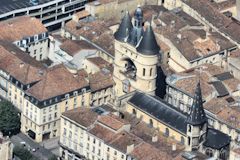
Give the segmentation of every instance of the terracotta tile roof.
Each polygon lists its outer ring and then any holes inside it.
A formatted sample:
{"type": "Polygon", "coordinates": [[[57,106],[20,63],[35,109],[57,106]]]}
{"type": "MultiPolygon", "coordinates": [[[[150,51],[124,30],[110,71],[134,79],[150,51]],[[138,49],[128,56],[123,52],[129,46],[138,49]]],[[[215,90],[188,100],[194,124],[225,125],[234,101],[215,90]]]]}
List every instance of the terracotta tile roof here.
{"type": "Polygon", "coordinates": [[[84,10],[82,11],[80,11],[74,14],[74,16],[75,16],[79,19],[86,18],[84,17],[90,16],[90,13],[88,11],[84,10]]]}
{"type": "Polygon", "coordinates": [[[189,6],[195,10],[210,23],[215,27],[219,29],[220,31],[221,32],[227,35],[234,41],[239,42],[240,40],[239,36],[238,35],[240,34],[240,30],[239,23],[235,20],[227,17],[217,9],[215,4],[207,0],[185,0],[184,3],[185,3],[189,6]],[[198,7],[200,6],[205,6],[203,7],[198,7]]]}
{"type": "Polygon", "coordinates": [[[62,117],[66,117],[75,122],[85,127],[89,127],[90,126],[97,120],[98,116],[98,114],[97,113],[92,111],[90,108],[78,107],[78,108],[64,112],[62,115],[64,116],[62,117]]]}
{"type": "MultiPolygon", "coordinates": [[[[181,153],[184,149],[185,148],[184,145],[179,145],[179,144],[176,140],[170,139],[157,131],[157,129],[149,127],[148,124],[147,124],[143,122],[134,122],[134,124],[132,124],[131,133],[132,133],[140,138],[145,142],[152,145],[153,146],[159,150],[159,152],[164,153],[171,156],[172,158],[175,157],[181,153]],[[158,139],[158,141],[156,142],[152,142],[152,137],[157,135],[158,139]],[[176,150],[174,151],[172,151],[172,144],[176,144],[176,150]]],[[[136,121],[135,119],[134,121],[136,121]]]]}
{"type": "Polygon", "coordinates": [[[42,80],[29,89],[25,92],[29,95],[34,97],[40,101],[42,101],[51,98],[68,93],[88,86],[88,82],[82,77],[80,76],[74,75],[71,73],[61,64],[62,65],[57,65],[48,69],[42,80]]]}
{"type": "Polygon", "coordinates": [[[230,92],[233,92],[238,91],[239,83],[240,85],[240,80],[239,80],[235,78],[231,78],[233,79],[224,80],[223,82],[226,87],[227,87],[230,92]]]}
{"type": "Polygon", "coordinates": [[[111,87],[115,84],[112,78],[112,75],[109,73],[103,73],[103,71],[99,71],[101,72],[98,72],[94,74],[90,74],[89,77],[89,81],[90,87],[93,92],[103,89],[105,89],[109,87],[111,87]]]}
{"type": "Polygon", "coordinates": [[[70,55],[73,56],[79,52],[79,51],[84,50],[92,50],[97,49],[89,43],[83,40],[67,40],[65,41],[60,45],[60,49],[61,49],[70,55]]]}
{"type": "Polygon", "coordinates": [[[116,131],[123,127],[125,124],[121,119],[116,116],[112,115],[103,115],[99,117],[98,122],[116,131]]]}
{"type": "Polygon", "coordinates": [[[87,58],[87,60],[99,67],[101,69],[105,67],[110,65],[111,64],[103,59],[104,58],[98,57],[93,57],[91,58],[87,58]]]}
{"type": "MultiPolygon", "coordinates": [[[[191,95],[194,95],[195,91],[195,87],[192,86],[197,86],[198,80],[199,80],[198,75],[200,74],[196,72],[192,72],[192,74],[188,74],[186,76],[186,78],[183,78],[179,80],[175,83],[175,86],[185,92],[191,95]],[[187,77],[188,76],[189,76],[191,75],[191,77],[187,77]]],[[[210,79],[210,78],[206,73],[202,73],[200,77],[201,86],[202,92],[203,97],[205,98],[209,96],[214,90],[214,88],[208,83],[210,79]]]]}
{"type": "Polygon", "coordinates": [[[112,24],[113,23],[110,19],[110,21],[102,21],[98,20],[87,22],[86,22],[79,24],[76,22],[74,22],[73,20],[66,23],[65,27],[66,31],[68,31],[77,37],[82,36],[96,44],[100,47],[106,51],[110,54],[114,56],[114,39],[113,34],[110,28],[109,28],[112,24]]]}
{"type": "Polygon", "coordinates": [[[23,16],[24,17],[19,17],[0,22],[0,31],[1,29],[0,35],[0,39],[6,40],[14,42],[14,41],[24,39],[22,38],[27,37],[35,35],[42,33],[47,32],[47,30],[41,22],[41,21],[35,18],[31,17],[23,16]]]}
{"type": "Polygon", "coordinates": [[[96,124],[93,128],[89,130],[89,134],[90,133],[97,137],[105,142],[110,141],[115,134],[114,132],[109,129],[106,129],[108,128],[102,126],[98,124],[96,124]]]}
{"type": "Polygon", "coordinates": [[[115,134],[113,138],[108,143],[110,146],[122,152],[122,153],[126,153],[127,151],[127,147],[134,144],[134,146],[136,146],[143,142],[141,139],[133,134],[129,133],[125,131],[121,132],[117,134],[115,134]]]}
{"type": "Polygon", "coordinates": [[[0,46],[0,68],[22,83],[25,84],[29,84],[40,80],[45,72],[45,68],[41,65],[37,63],[35,64],[37,65],[32,65],[33,64],[35,60],[34,60],[30,58],[25,58],[26,53],[23,53],[11,52],[7,50],[2,46],[0,46]],[[32,64],[28,64],[29,61],[32,64]],[[21,60],[20,58],[21,56],[21,60]]]}
{"type": "MultiPolygon", "coordinates": [[[[200,66],[202,68],[201,71],[202,72],[200,77],[202,93],[204,98],[206,98],[209,96],[213,95],[213,93],[217,91],[217,88],[216,88],[210,83],[215,82],[216,82],[219,80],[214,76],[222,74],[227,73],[224,69],[218,66],[210,64],[205,64],[200,66]]],[[[193,69],[180,73],[177,74],[180,78],[174,82],[174,85],[178,88],[187,93],[191,95],[194,95],[195,88],[191,86],[196,86],[197,83],[199,78],[199,69],[193,69]]],[[[220,82],[222,83],[225,88],[226,86],[227,91],[231,93],[237,91],[238,83],[239,85],[239,80],[235,78],[230,77],[225,80],[219,81],[220,82]]]]}
{"type": "Polygon", "coordinates": [[[136,147],[130,155],[137,159],[138,160],[169,160],[173,158],[172,156],[163,151],[162,151],[147,143],[142,143],[136,147]]]}
{"type": "Polygon", "coordinates": [[[220,111],[217,115],[218,118],[234,128],[240,128],[240,111],[238,107],[232,108],[234,107],[226,107],[225,109],[220,111]]]}
{"type": "Polygon", "coordinates": [[[185,13],[184,11],[175,9],[171,11],[162,11],[154,21],[156,25],[155,31],[166,38],[170,40],[171,42],[181,53],[188,61],[193,61],[199,58],[213,54],[233,46],[233,44],[227,39],[222,36],[218,33],[209,31],[209,35],[207,33],[208,31],[204,30],[202,24],[190,16],[185,13]],[[194,26],[195,29],[190,28],[194,26]]]}
{"type": "Polygon", "coordinates": [[[204,104],[204,108],[214,114],[217,114],[223,110],[225,110],[225,108],[227,108],[228,103],[225,98],[214,98],[210,100],[205,103],[204,104]]]}

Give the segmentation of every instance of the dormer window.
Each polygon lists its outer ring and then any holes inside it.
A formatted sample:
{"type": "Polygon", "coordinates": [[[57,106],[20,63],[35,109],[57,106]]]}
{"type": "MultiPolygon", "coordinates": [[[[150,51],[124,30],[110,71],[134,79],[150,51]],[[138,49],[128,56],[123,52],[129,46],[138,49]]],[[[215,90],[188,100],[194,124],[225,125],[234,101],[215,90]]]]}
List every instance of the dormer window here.
{"type": "Polygon", "coordinates": [[[38,35],[35,35],[34,37],[34,41],[37,41],[38,39],[38,35]]]}
{"type": "Polygon", "coordinates": [[[69,98],[69,94],[66,94],[65,97],[67,100],[69,98]]]}
{"type": "Polygon", "coordinates": [[[83,88],[82,91],[84,93],[86,93],[86,88],[83,88]]]}
{"type": "Polygon", "coordinates": [[[73,94],[75,95],[73,96],[77,96],[78,94],[78,92],[76,90],[73,94]]]}

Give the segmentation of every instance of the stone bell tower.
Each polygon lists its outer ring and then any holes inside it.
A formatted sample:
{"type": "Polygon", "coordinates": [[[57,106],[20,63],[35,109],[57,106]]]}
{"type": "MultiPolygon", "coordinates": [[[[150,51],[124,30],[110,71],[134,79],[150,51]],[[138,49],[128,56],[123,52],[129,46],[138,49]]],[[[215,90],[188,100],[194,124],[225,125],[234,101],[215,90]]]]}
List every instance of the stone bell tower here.
{"type": "Polygon", "coordinates": [[[146,93],[154,95],[156,88],[157,68],[157,64],[159,60],[160,48],[157,43],[152,27],[149,24],[144,31],[143,22],[143,15],[142,11],[139,6],[134,13],[133,25],[132,23],[132,19],[127,11],[118,29],[114,35],[115,39],[115,50],[114,71],[113,76],[114,74],[115,88],[115,95],[118,97],[135,90],[139,90],[146,93]]]}

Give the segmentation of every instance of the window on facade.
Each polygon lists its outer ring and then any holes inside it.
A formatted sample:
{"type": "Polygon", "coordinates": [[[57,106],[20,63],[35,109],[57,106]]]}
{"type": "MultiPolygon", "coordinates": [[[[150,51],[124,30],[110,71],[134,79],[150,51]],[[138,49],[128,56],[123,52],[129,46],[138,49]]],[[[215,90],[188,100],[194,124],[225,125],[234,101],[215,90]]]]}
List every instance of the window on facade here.
{"type": "Polygon", "coordinates": [[[146,70],[147,69],[143,68],[143,76],[145,76],[146,70]]]}
{"type": "Polygon", "coordinates": [[[99,150],[98,148],[98,154],[100,157],[101,152],[100,148],[99,150]]]}
{"type": "Polygon", "coordinates": [[[152,71],[153,69],[151,67],[150,72],[150,76],[152,76],[152,71]]]}
{"type": "Polygon", "coordinates": [[[96,141],[95,138],[93,138],[93,142],[95,145],[96,141]]]}
{"type": "Polygon", "coordinates": [[[48,125],[48,129],[50,129],[50,122],[48,125]]]}
{"type": "Polygon", "coordinates": [[[67,131],[65,127],[64,130],[63,135],[66,136],[67,131]]]}
{"type": "Polygon", "coordinates": [[[73,132],[69,131],[69,136],[70,140],[72,137],[72,133],[73,132]]]}
{"type": "Polygon", "coordinates": [[[167,136],[169,136],[169,129],[167,127],[165,131],[165,136],[169,137],[167,136]]]}
{"type": "Polygon", "coordinates": [[[191,143],[191,140],[189,136],[188,138],[188,145],[192,144],[191,143]]]}
{"type": "Polygon", "coordinates": [[[151,118],[149,121],[149,126],[152,127],[153,127],[153,120],[151,118]]]}
{"type": "Polygon", "coordinates": [[[185,144],[185,142],[184,137],[181,137],[181,144],[185,144]]]}
{"type": "Polygon", "coordinates": [[[191,125],[189,125],[188,128],[188,132],[191,132],[191,125]]]}
{"type": "Polygon", "coordinates": [[[117,151],[114,151],[114,155],[117,155],[117,151]]]}
{"type": "Polygon", "coordinates": [[[110,150],[109,146],[107,149],[108,153],[110,150]]]}
{"type": "Polygon", "coordinates": [[[219,159],[220,158],[222,160],[226,160],[227,158],[226,159],[226,154],[225,150],[222,150],[220,153],[219,159]]]}
{"type": "Polygon", "coordinates": [[[43,122],[46,122],[46,116],[43,116],[43,122]]]}
{"type": "Polygon", "coordinates": [[[206,149],[206,155],[209,155],[207,156],[212,157],[213,155],[213,151],[210,149],[206,149]]]}
{"type": "Polygon", "coordinates": [[[136,115],[136,110],[134,109],[132,109],[132,113],[135,117],[136,115]]]}
{"type": "Polygon", "coordinates": [[[35,48],[34,52],[34,56],[36,54],[37,50],[35,48]]]}

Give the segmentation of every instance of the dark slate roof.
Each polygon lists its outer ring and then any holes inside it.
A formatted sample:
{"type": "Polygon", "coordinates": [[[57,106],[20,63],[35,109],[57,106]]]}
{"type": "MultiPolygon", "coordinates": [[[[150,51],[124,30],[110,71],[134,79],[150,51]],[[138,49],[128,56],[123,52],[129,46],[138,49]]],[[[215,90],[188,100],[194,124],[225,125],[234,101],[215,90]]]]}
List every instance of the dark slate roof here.
{"type": "Polygon", "coordinates": [[[228,95],[229,95],[229,93],[225,86],[223,85],[221,81],[216,81],[211,83],[214,87],[218,93],[218,96],[221,97],[228,95]]]}
{"type": "Polygon", "coordinates": [[[219,150],[224,147],[230,144],[231,138],[231,137],[215,129],[209,128],[207,132],[207,135],[206,140],[203,144],[204,146],[219,150]]]}
{"type": "Polygon", "coordinates": [[[131,31],[128,39],[127,42],[135,47],[136,46],[143,35],[144,32],[143,28],[133,28],[131,31]]]}
{"type": "Polygon", "coordinates": [[[157,43],[156,38],[154,34],[153,30],[151,26],[148,26],[145,32],[144,33],[143,37],[138,47],[136,48],[138,52],[144,55],[155,55],[159,54],[160,50],[160,48],[158,44],[157,43]]]}
{"type": "Polygon", "coordinates": [[[186,132],[187,125],[186,120],[187,116],[183,114],[183,113],[179,111],[174,107],[170,104],[166,102],[161,99],[158,99],[149,95],[140,92],[136,92],[129,100],[128,103],[132,105],[138,109],[146,113],[157,119],[163,123],[171,128],[176,130],[185,134],[186,132]]]}
{"type": "Polygon", "coordinates": [[[131,20],[131,18],[128,12],[126,12],[126,13],[122,20],[120,25],[119,26],[118,30],[116,31],[114,35],[115,39],[123,42],[127,42],[126,41],[129,35],[131,30],[132,30],[133,26],[131,20]]]}
{"type": "Polygon", "coordinates": [[[197,85],[197,87],[195,93],[194,101],[190,111],[190,113],[187,118],[187,123],[193,125],[200,125],[206,122],[207,122],[207,120],[205,112],[203,106],[202,96],[201,92],[200,81],[197,85]]]}
{"type": "Polygon", "coordinates": [[[143,19],[143,12],[141,8],[139,7],[141,6],[138,6],[134,13],[134,17],[139,19],[143,19]]]}
{"type": "Polygon", "coordinates": [[[234,78],[234,76],[229,72],[226,72],[219,74],[213,76],[215,77],[219,80],[222,81],[234,78]]]}

